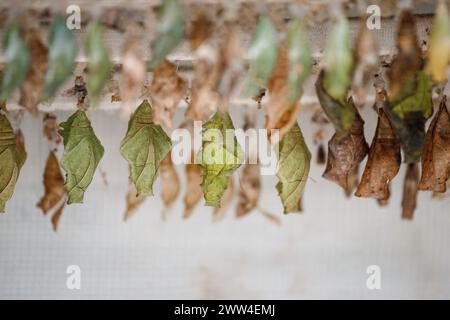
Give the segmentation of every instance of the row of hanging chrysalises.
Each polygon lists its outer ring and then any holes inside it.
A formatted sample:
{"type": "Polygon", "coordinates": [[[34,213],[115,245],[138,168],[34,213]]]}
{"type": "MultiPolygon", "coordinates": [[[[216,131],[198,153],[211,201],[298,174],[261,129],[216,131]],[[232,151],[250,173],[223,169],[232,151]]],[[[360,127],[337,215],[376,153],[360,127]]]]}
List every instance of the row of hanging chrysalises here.
{"type": "MultiPolygon", "coordinates": [[[[437,7],[426,51],[419,48],[414,17],[410,11],[401,11],[398,22],[397,51],[386,74],[389,86],[385,88],[382,74],[377,72],[379,65],[377,49],[371,32],[363,23],[353,49],[350,39],[348,22],[344,14],[337,15],[326,41],[321,70],[315,85],[317,95],[324,114],[319,122],[333,124],[335,132],[328,144],[328,157],[320,144],[317,161],[327,162],[323,177],[336,183],[350,194],[356,188],[355,196],[376,198],[380,204],[386,203],[390,196],[389,183],[398,173],[402,158],[407,167],[402,205],[404,218],[411,218],[416,204],[417,189],[445,193],[450,171],[450,118],[443,93],[450,59],[450,21],[448,9],[443,0],[437,7]],[[378,115],[378,122],[371,146],[367,144],[363,131],[364,122],[355,106],[364,97],[374,75],[376,92],[375,110],[378,115]],[[434,113],[432,99],[433,90],[441,92],[439,105],[434,113]],[[356,169],[367,154],[368,159],[360,181],[356,169]],[[433,116],[431,123],[425,133],[425,122],[433,116]]],[[[313,61],[306,31],[301,19],[291,19],[282,38],[268,16],[261,15],[255,25],[248,51],[242,49],[234,22],[225,23],[226,33],[219,48],[208,47],[210,21],[200,14],[191,27],[190,43],[196,57],[184,128],[190,128],[194,119],[204,121],[202,135],[207,135],[209,129],[233,129],[233,124],[227,110],[230,95],[237,90],[259,101],[267,89],[269,96],[266,106],[266,129],[279,129],[278,152],[277,176],[279,181],[276,187],[285,213],[300,211],[302,196],[309,172],[311,156],[297,121],[303,84],[311,72],[313,61]],[[246,80],[242,87],[242,74],[246,80]]],[[[147,196],[153,195],[152,187],[159,170],[163,185],[161,197],[168,208],[179,194],[179,180],[170,156],[171,141],[162,126],[171,127],[174,108],[186,96],[187,84],[177,73],[177,67],[165,58],[185,37],[185,23],[181,8],[176,0],[164,0],[160,9],[158,35],[151,45],[151,58],[147,64],[138,45],[139,32],[131,32],[124,46],[119,94],[114,98],[122,101],[125,109],[138,97],[149,68],[154,76],[142,96],[147,97],[131,115],[127,131],[120,147],[121,154],[129,164],[130,181],[125,218],[129,217],[147,196]]],[[[74,35],[67,27],[64,16],[54,16],[46,44],[36,30],[21,24],[19,18],[8,25],[3,40],[4,65],[1,71],[0,160],[0,211],[4,212],[6,203],[11,197],[26,155],[21,132],[11,127],[14,117],[8,110],[8,99],[16,89],[20,90],[19,105],[36,114],[38,104],[53,97],[64,82],[72,75],[77,51],[74,35]]],[[[44,136],[55,146],[63,141],[64,149],[60,163],[66,173],[63,179],[55,152],[50,151],[44,174],[45,194],[37,205],[46,213],[53,209],[52,223],[56,229],[65,204],[81,203],[104,152],[101,142],[97,139],[86,111],[95,109],[111,75],[112,65],[102,35],[102,24],[95,19],[90,22],[85,39],[84,50],[87,60],[87,81],[78,76],[70,93],[78,98],[78,110],[58,126],[54,115],[46,114],[44,118],[44,136]]],[[[222,216],[233,196],[232,174],[240,165],[236,160],[241,150],[230,151],[220,142],[203,139],[201,152],[207,150],[222,154],[231,162],[186,164],[187,192],[184,198],[185,209],[183,216],[188,217],[203,195],[207,205],[215,207],[215,216],[222,216]]],[[[236,216],[244,216],[255,208],[274,221],[279,221],[277,217],[257,207],[261,187],[258,164],[245,164],[241,176],[236,216]]],[[[247,128],[255,124],[250,114],[244,123],[247,128]]]]}

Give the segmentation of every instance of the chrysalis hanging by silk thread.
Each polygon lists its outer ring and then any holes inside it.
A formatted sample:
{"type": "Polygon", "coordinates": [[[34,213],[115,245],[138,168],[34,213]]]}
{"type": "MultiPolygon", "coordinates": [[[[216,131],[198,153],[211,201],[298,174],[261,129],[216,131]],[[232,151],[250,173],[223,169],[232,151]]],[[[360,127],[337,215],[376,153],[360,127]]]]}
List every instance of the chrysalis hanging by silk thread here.
{"type": "Polygon", "coordinates": [[[46,163],[43,176],[44,188],[44,193],[37,205],[42,211],[45,216],[50,210],[55,209],[52,219],[53,230],[57,232],[59,220],[62,214],[67,194],[64,185],[64,179],[60,169],[59,163],[54,151],[50,151],[46,163]]]}
{"type": "Polygon", "coordinates": [[[128,162],[130,169],[130,179],[135,184],[138,195],[153,196],[153,184],[156,179],[160,163],[171,149],[171,141],[160,125],[153,123],[153,110],[148,100],[144,100],[135,111],[129,120],[127,132],[120,145],[120,152],[123,158],[128,162]]]}
{"type": "Polygon", "coordinates": [[[8,118],[4,115],[0,113],[0,168],[1,166],[0,175],[0,213],[4,213],[6,202],[12,197],[16,183],[19,177],[20,171],[26,159],[27,155],[24,149],[18,145],[16,138],[8,118]]]}
{"type": "Polygon", "coordinates": [[[248,52],[248,57],[250,61],[249,72],[249,81],[246,93],[247,96],[252,97],[256,96],[265,85],[276,63],[277,57],[277,33],[269,17],[265,16],[261,16],[255,26],[248,52]]]}

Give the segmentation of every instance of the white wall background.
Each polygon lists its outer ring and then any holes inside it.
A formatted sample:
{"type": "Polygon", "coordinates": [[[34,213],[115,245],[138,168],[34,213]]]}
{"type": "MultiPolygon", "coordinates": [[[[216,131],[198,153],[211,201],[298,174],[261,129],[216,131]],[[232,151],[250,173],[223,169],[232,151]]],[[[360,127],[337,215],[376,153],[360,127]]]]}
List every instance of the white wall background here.
{"type": "MultiPolygon", "coordinates": [[[[404,169],[399,173],[392,186],[392,198],[389,206],[382,208],[373,200],[353,198],[347,200],[337,185],[320,178],[324,168],[313,164],[304,197],[304,212],[300,215],[283,216],[281,228],[271,223],[256,212],[241,220],[234,220],[234,208],[228,212],[225,221],[211,223],[211,209],[199,205],[190,220],[181,219],[183,190],[167,222],[160,219],[159,181],[155,185],[156,196],[147,200],[137,214],[126,223],[122,222],[127,186],[127,163],[119,156],[119,143],[126,130],[126,121],[115,112],[94,111],[92,115],[93,125],[106,150],[100,167],[106,172],[109,184],[105,186],[97,173],[85,197],[84,205],[73,205],[66,208],[57,233],[52,232],[49,216],[44,217],[36,205],[43,193],[42,174],[48,153],[47,143],[41,136],[41,121],[26,115],[23,124],[28,156],[13,197],[7,206],[7,213],[0,217],[0,298],[57,298],[68,299],[91,298],[186,299],[221,298],[284,299],[345,298],[407,298],[450,298],[450,196],[434,201],[429,193],[421,193],[414,221],[400,220],[400,204],[404,169]],[[382,289],[371,291],[366,288],[366,267],[373,264],[380,265],[382,273],[382,289]],[[73,264],[81,266],[81,290],[66,289],[66,267],[73,264]]],[[[261,205],[268,210],[282,216],[281,206],[275,190],[276,177],[264,177],[261,205]]],[[[310,114],[303,112],[300,120],[304,134],[313,154],[316,150],[312,143],[314,128],[309,124],[310,114]]],[[[370,142],[374,133],[376,116],[369,107],[362,112],[366,122],[366,138],[370,142]]],[[[242,122],[242,117],[238,109],[232,115],[238,127],[242,122]]],[[[70,113],[58,112],[59,120],[64,120],[70,113]]],[[[184,169],[181,165],[178,170],[184,185],[184,169]]]]}

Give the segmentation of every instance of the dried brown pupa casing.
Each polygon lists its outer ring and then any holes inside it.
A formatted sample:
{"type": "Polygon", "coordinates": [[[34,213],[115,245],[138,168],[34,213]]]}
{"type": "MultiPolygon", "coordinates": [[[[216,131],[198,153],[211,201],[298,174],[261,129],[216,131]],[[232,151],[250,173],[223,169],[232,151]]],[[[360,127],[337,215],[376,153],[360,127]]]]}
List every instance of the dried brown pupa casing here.
{"type": "Polygon", "coordinates": [[[186,219],[190,217],[193,212],[193,210],[203,196],[203,192],[201,187],[202,177],[201,169],[198,165],[194,163],[194,155],[192,152],[191,159],[191,163],[187,164],[185,169],[186,173],[186,180],[187,182],[186,193],[183,200],[185,207],[183,214],[183,218],[186,219]]]}
{"type": "Polygon", "coordinates": [[[240,217],[244,216],[250,212],[254,209],[257,208],[261,190],[260,165],[247,163],[244,167],[240,179],[239,198],[238,203],[236,209],[236,217],[240,217]]]}
{"type": "Polygon", "coordinates": [[[130,181],[129,180],[128,192],[127,190],[126,199],[126,208],[123,216],[123,220],[126,221],[132,216],[135,214],[146,198],[146,197],[141,195],[137,195],[137,190],[134,184],[130,181]]]}

